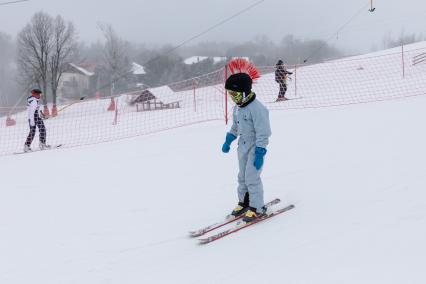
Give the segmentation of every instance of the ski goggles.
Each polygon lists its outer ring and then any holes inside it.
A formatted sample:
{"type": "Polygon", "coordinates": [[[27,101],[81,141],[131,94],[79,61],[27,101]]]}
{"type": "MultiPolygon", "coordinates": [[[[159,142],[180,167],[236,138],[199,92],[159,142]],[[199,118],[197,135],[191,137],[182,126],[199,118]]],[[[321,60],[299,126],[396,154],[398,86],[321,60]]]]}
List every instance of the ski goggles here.
{"type": "Polygon", "coordinates": [[[243,92],[239,92],[230,90],[227,90],[228,93],[231,98],[234,102],[234,103],[239,104],[241,104],[243,100],[243,92]]]}

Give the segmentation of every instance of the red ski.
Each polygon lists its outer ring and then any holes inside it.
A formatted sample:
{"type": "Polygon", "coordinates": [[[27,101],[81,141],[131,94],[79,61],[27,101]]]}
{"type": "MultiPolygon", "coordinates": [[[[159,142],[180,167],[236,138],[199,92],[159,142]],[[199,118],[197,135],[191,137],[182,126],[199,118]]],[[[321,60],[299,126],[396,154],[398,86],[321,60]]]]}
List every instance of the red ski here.
{"type": "MultiPolygon", "coordinates": [[[[203,235],[214,230],[224,226],[233,222],[241,219],[244,215],[244,214],[241,215],[235,218],[234,216],[230,215],[227,216],[224,221],[213,224],[201,229],[189,232],[189,236],[192,237],[198,237],[203,235]]],[[[277,198],[265,204],[265,207],[268,208],[279,203],[281,200],[277,198]]]]}
{"type": "Polygon", "coordinates": [[[266,214],[266,215],[257,219],[256,220],[249,223],[246,223],[242,221],[238,222],[235,227],[228,229],[218,233],[206,238],[203,238],[199,239],[199,244],[207,244],[222,238],[236,232],[253,225],[268,219],[290,210],[294,208],[296,206],[292,205],[289,205],[289,206],[282,208],[266,214]]]}

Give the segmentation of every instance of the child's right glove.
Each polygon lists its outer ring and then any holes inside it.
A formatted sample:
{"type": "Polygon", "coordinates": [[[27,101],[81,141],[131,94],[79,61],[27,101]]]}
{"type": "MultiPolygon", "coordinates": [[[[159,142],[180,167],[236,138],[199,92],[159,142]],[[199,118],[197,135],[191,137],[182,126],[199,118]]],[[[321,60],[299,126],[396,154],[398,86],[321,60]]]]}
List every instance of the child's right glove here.
{"type": "Polygon", "coordinates": [[[222,147],[222,152],[227,153],[229,152],[231,143],[237,138],[236,136],[228,132],[226,135],[226,138],[224,143],[222,147]]]}

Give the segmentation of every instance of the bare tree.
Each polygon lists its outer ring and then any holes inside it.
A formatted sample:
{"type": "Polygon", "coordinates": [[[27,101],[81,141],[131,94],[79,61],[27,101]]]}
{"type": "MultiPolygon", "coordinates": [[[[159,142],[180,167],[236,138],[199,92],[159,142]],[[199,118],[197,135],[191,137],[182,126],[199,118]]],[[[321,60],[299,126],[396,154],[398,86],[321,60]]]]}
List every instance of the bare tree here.
{"type": "Polygon", "coordinates": [[[50,85],[52,93],[53,104],[52,115],[56,115],[57,91],[62,74],[66,71],[66,65],[73,60],[76,54],[77,46],[76,34],[74,26],[71,22],[65,23],[62,17],[58,15],[53,22],[53,29],[52,40],[53,44],[52,48],[49,62],[50,80],[50,85]]]}
{"type": "Polygon", "coordinates": [[[15,71],[14,64],[14,44],[10,36],[0,32],[0,86],[0,106],[4,106],[9,105],[14,102],[16,98],[13,98],[15,86],[13,78],[15,71]]]}
{"type": "MultiPolygon", "coordinates": [[[[32,18],[29,24],[28,23],[18,35],[17,41],[18,49],[18,64],[20,69],[20,73],[25,77],[24,80],[28,82],[28,87],[32,84],[37,84],[45,94],[48,86],[49,70],[49,57],[53,44],[52,38],[53,28],[53,20],[49,15],[43,12],[37,12],[32,18]]],[[[43,104],[47,106],[47,100],[46,96],[43,96],[43,104]]]]}
{"type": "Polygon", "coordinates": [[[118,84],[125,82],[126,77],[130,74],[131,66],[127,56],[128,47],[128,43],[119,37],[113,29],[111,25],[104,25],[98,24],[103,33],[105,38],[105,41],[103,53],[103,62],[102,66],[104,70],[108,75],[110,79],[111,95],[113,95],[115,90],[118,84]]]}

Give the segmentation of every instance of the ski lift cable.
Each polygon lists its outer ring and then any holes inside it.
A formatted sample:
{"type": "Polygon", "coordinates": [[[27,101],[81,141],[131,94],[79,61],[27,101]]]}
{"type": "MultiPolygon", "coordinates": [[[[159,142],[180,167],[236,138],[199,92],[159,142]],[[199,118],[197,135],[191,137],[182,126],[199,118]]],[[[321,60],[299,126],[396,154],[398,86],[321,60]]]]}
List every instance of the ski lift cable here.
{"type": "MultiPolygon", "coordinates": [[[[235,18],[257,6],[263,2],[267,1],[265,0],[260,0],[233,14],[210,27],[203,31],[183,41],[177,45],[171,48],[163,53],[156,56],[142,63],[143,67],[144,66],[149,63],[156,60],[162,56],[167,55],[186,44],[206,34],[212,30],[234,19],[235,18]]],[[[132,72],[127,72],[115,79],[109,84],[107,84],[104,86],[99,87],[98,89],[102,89],[111,85],[115,83],[126,76],[132,72]]]]}
{"type": "Polygon", "coordinates": [[[306,63],[311,57],[317,53],[332,39],[336,37],[339,33],[342,30],[356,18],[364,11],[365,11],[366,7],[370,6],[370,2],[367,4],[362,6],[352,17],[339,28],[329,37],[324,42],[324,43],[307,57],[306,58],[303,62],[304,63],[306,63]]]}
{"type": "Polygon", "coordinates": [[[260,0],[232,15],[212,26],[203,31],[196,35],[182,42],[176,46],[167,51],[166,55],[167,54],[194,40],[200,37],[214,29],[224,24],[238,16],[246,12],[265,1],[267,0],[260,0]]]}
{"type": "Polygon", "coordinates": [[[1,2],[0,1],[0,6],[2,6],[6,5],[19,3],[24,2],[28,2],[31,0],[17,0],[17,1],[1,2]]]}

